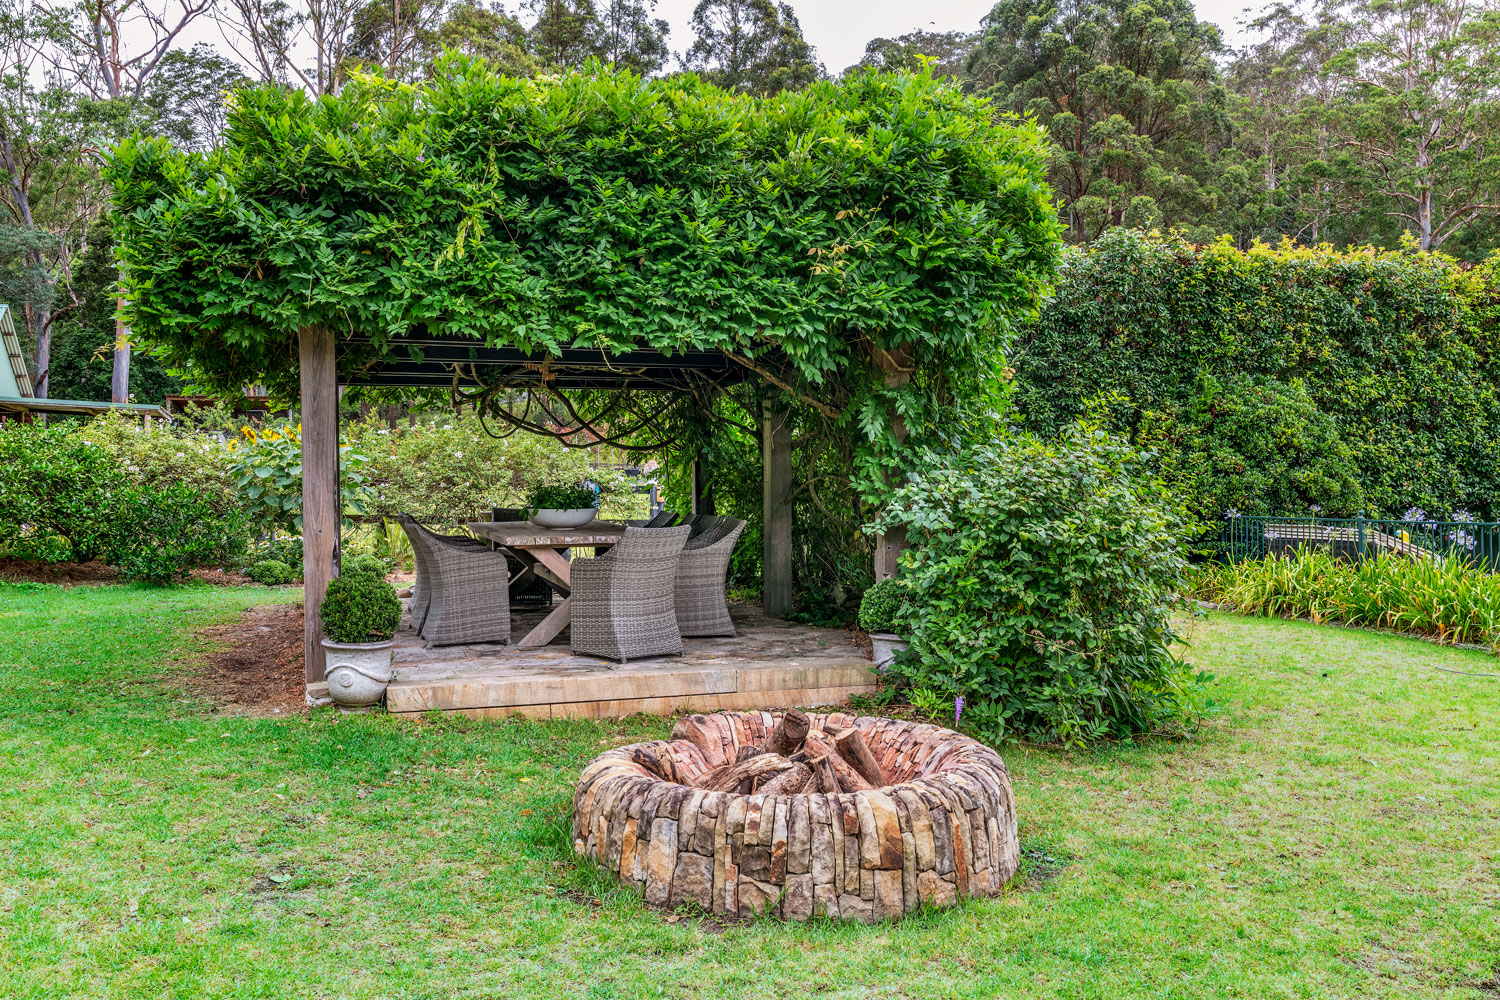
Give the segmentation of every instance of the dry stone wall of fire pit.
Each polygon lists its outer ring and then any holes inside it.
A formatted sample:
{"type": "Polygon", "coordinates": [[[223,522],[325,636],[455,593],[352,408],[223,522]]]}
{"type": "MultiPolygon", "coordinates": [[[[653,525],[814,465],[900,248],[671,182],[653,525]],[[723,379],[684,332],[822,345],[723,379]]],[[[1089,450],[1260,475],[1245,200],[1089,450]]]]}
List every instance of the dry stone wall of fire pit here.
{"type": "Polygon", "coordinates": [[[1016,872],[1019,858],[1014,800],[1007,768],[995,751],[957,732],[931,725],[842,713],[810,714],[729,712],[680,718],[670,740],[634,744],[605,752],[584,769],[574,795],[573,835],[576,853],[593,859],[642,891],[649,905],[672,908],[689,903],[716,914],[739,916],[767,913],[790,921],[822,916],[868,922],[895,919],[921,905],[947,907],[967,896],[995,896],[1016,872]],[[877,781],[849,775],[878,765],[877,781]],[[862,768],[852,764],[866,750],[862,768]]]}

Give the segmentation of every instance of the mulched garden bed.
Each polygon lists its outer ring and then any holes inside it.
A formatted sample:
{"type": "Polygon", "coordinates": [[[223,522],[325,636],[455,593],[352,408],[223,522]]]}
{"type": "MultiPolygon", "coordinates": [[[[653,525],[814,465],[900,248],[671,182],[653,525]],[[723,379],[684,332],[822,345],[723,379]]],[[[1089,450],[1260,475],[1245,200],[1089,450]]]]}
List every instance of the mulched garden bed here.
{"type": "Polygon", "coordinates": [[[53,583],[67,585],[108,583],[117,581],[117,571],[101,562],[93,561],[85,563],[53,563],[0,557],[0,580],[19,582],[53,583]]]}

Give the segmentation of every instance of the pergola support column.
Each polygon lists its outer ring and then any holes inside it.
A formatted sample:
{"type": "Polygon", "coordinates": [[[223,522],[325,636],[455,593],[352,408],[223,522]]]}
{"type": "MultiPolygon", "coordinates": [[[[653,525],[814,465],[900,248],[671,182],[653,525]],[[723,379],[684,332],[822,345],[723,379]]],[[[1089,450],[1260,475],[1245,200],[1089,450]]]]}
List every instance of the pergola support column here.
{"type": "MultiPolygon", "coordinates": [[[[889,532],[875,536],[874,578],[877,582],[897,575],[900,555],[906,546],[906,530],[904,526],[894,526],[889,532]]],[[[909,384],[912,376],[911,361],[908,352],[901,350],[891,352],[872,347],[872,358],[883,374],[886,385],[891,388],[897,388],[909,384]]],[[[898,441],[905,442],[908,436],[908,430],[903,419],[892,410],[891,415],[893,433],[898,441]]]]}
{"type": "Polygon", "coordinates": [[[299,331],[299,357],[301,384],[301,428],[302,482],[305,677],[308,686],[324,682],[326,669],[322,645],[320,608],[326,586],[339,573],[340,495],[339,491],[338,418],[339,391],[334,337],[332,331],[320,326],[308,326],[299,331]]]}
{"type": "Polygon", "coordinates": [[[715,500],[708,474],[708,465],[701,456],[694,459],[691,466],[692,482],[691,513],[695,515],[704,514],[715,514],[715,500]]]}
{"type": "Polygon", "coordinates": [[[762,433],[763,485],[763,607],[767,616],[778,617],[790,610],[793,598],[792,573],[791,433],[788,406],[767,402],[763,410],[762,433]]]}

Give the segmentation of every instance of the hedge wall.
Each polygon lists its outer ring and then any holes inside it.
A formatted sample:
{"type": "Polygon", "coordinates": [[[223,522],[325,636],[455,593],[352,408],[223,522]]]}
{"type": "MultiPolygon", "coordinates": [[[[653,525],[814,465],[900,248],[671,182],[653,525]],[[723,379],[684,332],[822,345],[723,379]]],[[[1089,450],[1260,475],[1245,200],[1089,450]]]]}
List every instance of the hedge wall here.
{"type": "Polygon", "coordinates": [[[1033,428],[1053,433],[1086,409],[1105,409],[1115,422],[1158,450],[1164,472],[1199,516],[1218,520],[1230,508],[1242,513],[1350,515],[1358,511],[1395,516],[1413,505],[1441,517],[1463,508],[1484,519],[1500,516],[1497,483],[1500,372],[1492,349],[1497,307],[1495,263],[1469,270],[1444,254],[1283,245],[1238,251],[1225,242],[1200,247],[1174,235],[1114,230],[1091,246],[1068,253],[1059,276],[1056,298],[1021,335],[1012,353],[1018,405],[1033,428]]]}

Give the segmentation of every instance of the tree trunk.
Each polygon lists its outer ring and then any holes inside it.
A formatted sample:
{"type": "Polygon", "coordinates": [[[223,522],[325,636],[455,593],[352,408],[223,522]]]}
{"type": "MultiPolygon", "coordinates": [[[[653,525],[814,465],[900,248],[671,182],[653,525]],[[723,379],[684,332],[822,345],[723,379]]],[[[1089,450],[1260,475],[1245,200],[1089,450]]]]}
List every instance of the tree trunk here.
{"type": "MultiPolygon", "coordinates": [[[[113,353],[113,367],[111,381],[111,398],[114,403],[129,403],[129,383],[131,362],[130,327],[117,318],[116,323],[116,336],[113,353]]],[[[118,303],[123,306],[123,299],[118,303]]]]}

